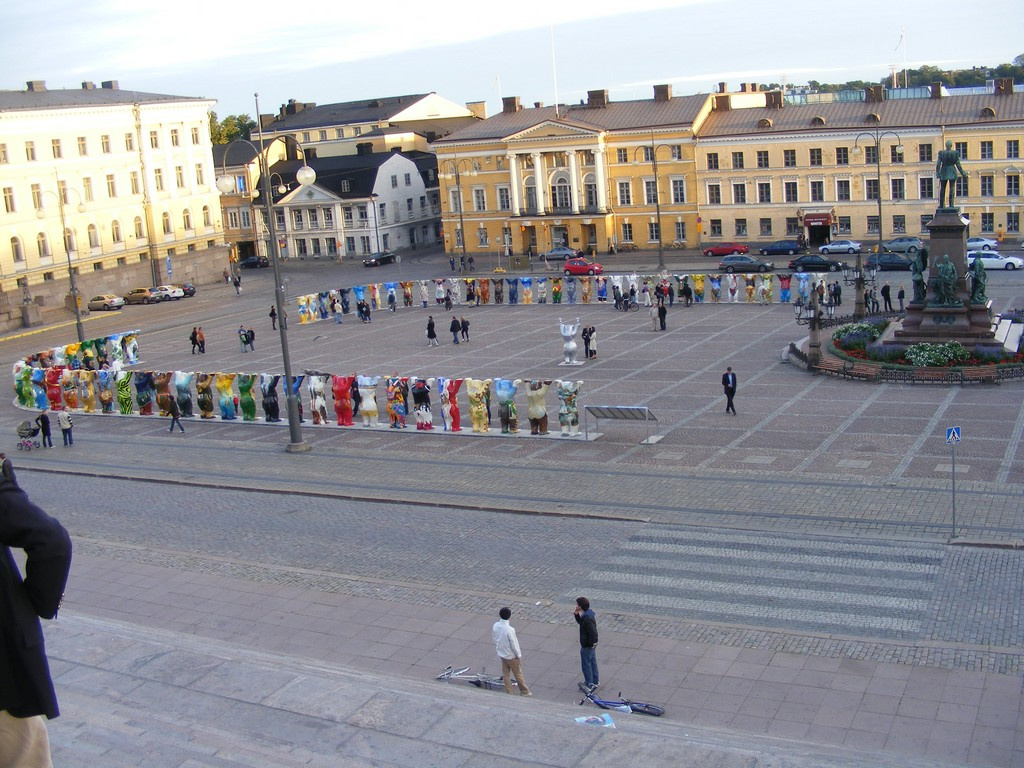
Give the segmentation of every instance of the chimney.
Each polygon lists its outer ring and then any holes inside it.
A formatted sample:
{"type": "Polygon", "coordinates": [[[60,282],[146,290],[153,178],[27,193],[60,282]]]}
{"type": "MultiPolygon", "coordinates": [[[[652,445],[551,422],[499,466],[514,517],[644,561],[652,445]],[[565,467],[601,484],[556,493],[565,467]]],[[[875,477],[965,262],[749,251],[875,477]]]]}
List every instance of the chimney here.
{"type": "Polygon", "coordinates": [[[47,91],[45,81],[41,80],[36,80],[32,81],[27,81],[27,92],[43,92],[47,91]]]}
{"type": "Polygon", "coordinates": [[[723,94],[727,93],[727,87],[728,89],[727,83],[723,81],[724,82],[719,82],[718,87],[718,93],[723,94]]]}
{"type": "Polygon", "coordinates": [[[930,98],[934,99],[938,99],[942,97],[942,82],[934,82],[929,85],[930,91],[930,98]]]}
{"type": "Polygon", "coordinates": [[[533,104],[534,108],[535,108],[539,109],[544,107],[544,102],[542,101],[537,101],[533,104]]]}
{"type": "Polygon", "coordinates": [[[601,90],[592,90],[587,92],[588,107],[593,108],[605,108],[608,103],[608,92],[606,88],[601,90]]]}
{"type": "Polygon", "coordinates": [[[662,85],[654,85],[654,102],[667,102],[671,100],[671,84],[664,84],[662,85]]]}
{"type": "Polygon", "coordinates": [[[519,96],[514,96],[510,97],[502,97],[502,113],[505,114],[514,113],[521,110],[520,101],[519,96]]]}
{"type": "Polygon", "coordinates": [[[783,108],[784,104],[784,100],[782,91],[768,91],[766,94],[766,107],[770,108],[779,109],[783,108]]]}
{"type": "Polygon", "coordinates": [[[373,153],[373,146],[371,142],[364,142],[362,143],[357,143],[356,147],[357,151],[357,155],[363,156],[365,155],[369,155],[373,153]]]}
{"type": "Polygon", "coordinates": [[[874,85],[865,87],[865,103],[879,103],[884,101],[884,87],[880,85],[874,85]]]}
{"type": "Polygon", "coordinates": [[[82,90],[95,90],[95,84],[90,81],[83,81],[81,85],[82,90]]]}
{"type": "Polygon", "coordinates": [[[994,80],[994,95],[1012,95],[1014,92],[1014,85],[1012,77],[1001,77],[994,80]]]}
{"type": "Polygon", "coordinates": [[[110,80],[106,81],[101,81],[101,89],[115,90],[119,90],[119,82],[116,80],[110,80]]]}
{"type": "Polygon", "coordinates": [[[731,101],[728,94],[716,94],[714,102],[714,110],[719,111],[730,111],[731,107],[731,101]]]}
{"type": "Polygon", "coordinates": [[[741,93],[745,93],[747,92],[748,84],[746,83],[741,83],[740,86],[740,91],[741,93]]]}
{"type": "Polygon", "coordinates": [[[473,116],[482,119],[487,119],[486,106],[486,101],[477,101],[475,102],[467,102],[466,105],[467,110],[472,113],[473,116]]]}
{"type": "Polygon", "coordinates": [[[757,83],[750,83],[749,86],[749,91],[753,93],[755,93],[759,91],[759,87],[757,83]]]}

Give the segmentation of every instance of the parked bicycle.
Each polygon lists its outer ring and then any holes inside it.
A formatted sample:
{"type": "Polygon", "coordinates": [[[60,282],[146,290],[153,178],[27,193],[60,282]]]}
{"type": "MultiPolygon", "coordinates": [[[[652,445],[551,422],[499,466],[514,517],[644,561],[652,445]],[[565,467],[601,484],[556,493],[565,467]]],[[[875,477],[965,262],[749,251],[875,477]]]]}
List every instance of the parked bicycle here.
{"type": "Polygon", "coordinates": [[[620,252],[629,251],[635,252],[639,250],[638,246],[632,242],[621,242],[617,247],[620,252]]]}
{"type": "MultiPolygon", "coordinates": [[[[491,690],[505,690],[504,681],[502,677],[487,674],[483,667],[479,673],[470,672],[470,667],[455,668],[449,664],[435,679],[449,682],[453,680],[461,680],[482,689],[491,690]]],[[[511,684],[516,687],[516,681],[512,679],[511,684]]]]}
{"type": "Polygon", "coordinates": [[[620,691],[617,700],[600,699],[589,689],[583,683],[579,683],[579,689],[584,694],[578,705],[582,705],[588,699],[600,708],[627,713],[631,712],[656,716],[662,716],[665,712],[664,708],[653,704],[634,701],[623,698],[620,691]]]}

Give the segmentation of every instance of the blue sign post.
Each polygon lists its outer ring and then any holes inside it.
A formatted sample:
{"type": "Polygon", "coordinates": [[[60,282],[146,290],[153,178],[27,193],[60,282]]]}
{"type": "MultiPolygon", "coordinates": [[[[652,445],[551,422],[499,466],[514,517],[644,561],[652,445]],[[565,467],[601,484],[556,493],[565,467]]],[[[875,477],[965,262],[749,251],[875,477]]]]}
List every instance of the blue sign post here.
{"type": "Polygon", "coordinates": [[[952,534],[951,538],[956,538],[957,527],[956,524],[956,490],[955,492],[956,480],[955,453],[956,445],[961,442],[961,426],[955,426],[946,429],[946,443],[951,446],[952,458],[952,479],[951,483],[952,491],[952,534]]]}

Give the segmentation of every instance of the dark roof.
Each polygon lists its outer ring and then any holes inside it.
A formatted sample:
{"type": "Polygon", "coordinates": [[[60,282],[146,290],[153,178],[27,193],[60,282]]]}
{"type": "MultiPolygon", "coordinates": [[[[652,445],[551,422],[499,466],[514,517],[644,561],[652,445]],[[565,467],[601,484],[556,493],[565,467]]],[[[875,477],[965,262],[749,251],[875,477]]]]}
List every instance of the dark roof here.
{"type": "Polygon", "coordinates": [[[188,97],[123,90],[117,88],[103,87],[101,88],[90,88],[46,90],[30,90],[20,91],[0,90],[0,111],[35,110],[104,105],[115,105],[139,103],[201,101],[213,101],[199,97],[188,97]]]}
{"type": "MultiPolygon", "coordinates": [[[[322,105],[309,105],[295,114],[278,115],[265,126],[265,130],[286,131],[388,120],[394,115],[421,100],[431,94],[413,94],[400,96],[370,99],[322,105]]],[[[280,109],[285,112],[291,104],[299,105],[299,102],[291,101],[280,109]]]]}
{"type": "Polygon", "coordinates": [[[649,99],[632,101],[610,101],[605,107],[590,107],[585,104],[573,105],[560,105],[557,110],[554,106],[526,108],[507,113],[503,112],[468,126],[434,142],[434,144],[468,141],[495,140],[504,138],[545,122],[555,122],[590,130],[612,131],[651,128],[692,124],[707,100],[707,95],[699,94],[674,98],[661,102],[649,99]]]}
{"type": "Polygon", "coordinates": [[[1018,122],[1024,120],[1024,91],[1006,95],[983,94],[955,95],[938,98],[900,99],[878,102],[838,102],[797,105],[788,104],[781,108],[746,108],[712,112],[697,131],[698,137],[705,138],[763,134],[767,135],[808,131],[835,131],[870,130],[877,126],[892,129],[1018,122]],[[995,116],[982,116],[982,109],[992,107],[995,116]],[[771,127],[758,127],[763,119],[771,121],[771,127]],[[877,122],[871,118],[872,113],[878,116],[877,122]]]}
{"type": "Polygon", "coordinates": [[[228,165],[233,167],[245,165],[252,162],[256,156],[256,147],[246,142],[239,142],[228,144],[213,144],[212,149],[213,158],[217,168],[228,165]]]}
{"type": "MultiPolygon", "coordinates": [[[[311,157],[308,161],[310,166],[316,173],[316,185],[331,192],[341,198],[367,198],[372,192],[380,166],[397,154],[402,155],[414,163],[426,182],[425,172],[431,168],[436,169],[436,158],[432,153],[416,152],[390,152],[316,158],[311,157]],[[349,190],[343,192],[341,188],[343,179],[349,181],[349,190]]],[[[287,182],[294,180],[297,170],[302,166],[302,162],[297,160],[289,160],[276,163],[270,169],[271,173],[278,173],[287,182]]]]}

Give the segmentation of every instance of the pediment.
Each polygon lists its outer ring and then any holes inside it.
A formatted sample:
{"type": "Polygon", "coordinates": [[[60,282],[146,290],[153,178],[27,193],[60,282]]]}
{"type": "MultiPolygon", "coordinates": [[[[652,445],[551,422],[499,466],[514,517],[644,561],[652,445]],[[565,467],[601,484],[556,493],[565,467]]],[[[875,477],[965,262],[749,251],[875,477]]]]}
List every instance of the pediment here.
{"type": "Polygon", "coordinates": [[[551,120],[547,120],[510,135],[505,140],[510,143],[517,141],[531,141],[541,139],[574,138],[597,136],[599,131],[591,127],[583,125],[551,120]]]}
{"type": "Polygon", "coordinates": [[[301,186],[291,191],[276,201],[280,204],[328,204],[337,202],[339,198],[314,184],[305,187],[301,186]]]}

